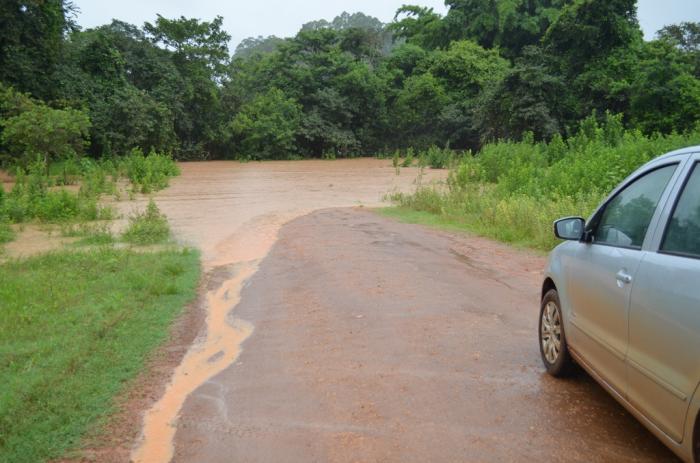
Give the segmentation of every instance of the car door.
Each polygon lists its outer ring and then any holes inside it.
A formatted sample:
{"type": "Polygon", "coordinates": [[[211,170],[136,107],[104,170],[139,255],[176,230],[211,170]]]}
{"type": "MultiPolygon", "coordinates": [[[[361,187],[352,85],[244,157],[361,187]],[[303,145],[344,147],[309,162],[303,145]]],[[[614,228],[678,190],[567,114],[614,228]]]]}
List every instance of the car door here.
{"type": "Polygon", "coordinates": [[[689,402],[700,380],[700,279],[700,156],[696,155],[689,173],[675,201],[669,201],[668,212],[659,227],[658,252],[649,252],[641,262],[631,294],[628,361],[628,391],[629,401],[670,437],[678,442],[682,441],[689,402]]]}
{"type": "Polygon", "coordinates": [[[643,172],[613,195],[595,215],[587,227],[591,237],[588,243],[581,243],[575,255],[568,282],[568,291],[571,307],[570,325],[574,328],[568,333],[571,345],[596,372],[622,396],[626,396],[626,366],[625,362],[628,340],[629,305],[631,285],[644,254],[643,246],[650,225],[654,219],[658,205],[677,168],[677,163],[668,163],[643,172]]]}

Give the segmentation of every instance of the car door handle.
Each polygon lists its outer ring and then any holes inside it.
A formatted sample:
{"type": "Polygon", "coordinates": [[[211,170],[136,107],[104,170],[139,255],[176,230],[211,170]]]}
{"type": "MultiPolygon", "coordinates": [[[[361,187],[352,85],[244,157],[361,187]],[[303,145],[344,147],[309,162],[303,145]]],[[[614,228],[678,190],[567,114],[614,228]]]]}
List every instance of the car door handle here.
{"type": "Polygon", "coordinates": [[[628,274],[625,270],[620,270],[616,275],[616,280],[621,283],[624,284],[630,284],[633,280],[632,276],[628,274]]]}

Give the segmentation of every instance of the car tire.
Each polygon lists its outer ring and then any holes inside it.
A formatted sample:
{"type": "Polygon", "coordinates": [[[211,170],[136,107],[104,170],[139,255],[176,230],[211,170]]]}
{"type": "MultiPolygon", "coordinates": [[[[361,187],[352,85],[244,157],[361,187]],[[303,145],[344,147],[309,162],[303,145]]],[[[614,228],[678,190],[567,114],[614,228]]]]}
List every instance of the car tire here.
{"type": "Polygon", "coordinates": [[[540,351],[543,363],[548,373],[555,377],[559,377],[564,376],[571,371],[573,361],[569,353],[568,347],[564,330],[564,325],[560,301],[558,293],[555,289],[551,289],[546,293],[542,299],[538,326],[540,351]]]}

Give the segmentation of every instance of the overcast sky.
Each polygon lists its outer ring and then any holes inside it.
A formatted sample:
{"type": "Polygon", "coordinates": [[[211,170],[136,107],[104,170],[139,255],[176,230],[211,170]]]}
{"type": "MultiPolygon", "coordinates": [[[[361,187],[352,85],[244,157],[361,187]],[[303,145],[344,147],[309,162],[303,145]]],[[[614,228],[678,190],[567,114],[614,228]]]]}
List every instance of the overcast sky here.
{"type": "MultiPolygon", "coordinates": [[[[443,14],[447,11],[442,0],[234,0],[119,0],[115,1],[93,0],[73,0],[80,10],[78,22],[84,29],[108,23],[114,18],[140,26],[146,21],[153,21],[157,13],[170,18],[183,16],[209,20],[218,15],[224,16],[224,28],[232,35],[231,52],[243,38],[260,35],[264,36],[273,35],[284,37],[293,36],[305,22],[318,19],[331,19],[344,11],[353,12],[360,11],[386,22],[391,21],[397,9],[404,3],[428,6],[443,14]]],[[[665,25],[685,21],[700,22],[700,0],[638,0],[638,18],[648,40],[653,37],[656,31],[665,25]]]]}

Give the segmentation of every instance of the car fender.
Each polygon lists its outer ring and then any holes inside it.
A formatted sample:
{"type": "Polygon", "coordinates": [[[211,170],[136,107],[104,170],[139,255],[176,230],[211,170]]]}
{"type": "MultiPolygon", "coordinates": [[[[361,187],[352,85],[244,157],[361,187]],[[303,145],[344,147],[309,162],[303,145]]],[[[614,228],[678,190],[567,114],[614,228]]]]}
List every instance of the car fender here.
{"type": "Polygon", "coordinates": [[[567,274],[566,269],[567,261],[574,255],[576,247],[581,243],[570,241],[559,244],[550,254],[545,268],[543,284],[549,279],[553,282],[559,295],[565,331],[569,330],[569,325],[571,317],[571,307],[569,303],[568,292],[568,287],[566,279],[567,274]]]}

